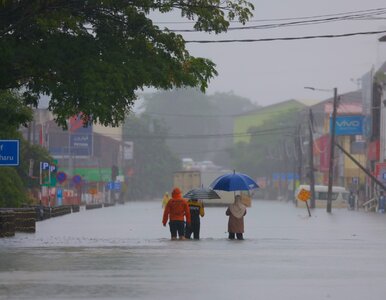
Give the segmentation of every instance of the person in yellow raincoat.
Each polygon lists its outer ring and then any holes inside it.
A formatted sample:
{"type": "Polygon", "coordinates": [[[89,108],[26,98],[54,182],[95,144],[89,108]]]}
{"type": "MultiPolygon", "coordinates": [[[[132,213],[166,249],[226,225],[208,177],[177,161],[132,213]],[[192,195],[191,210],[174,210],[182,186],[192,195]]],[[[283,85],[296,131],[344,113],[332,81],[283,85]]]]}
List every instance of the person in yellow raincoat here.
{"type": "Polygon", "coordinates": [[[168,192],[165,192],[164,196],[163,197],[162,204],[162,208],[165,208],[170,199],[168,192]]]}
{"type": "Polygon", "coordinates": [[[185,230],[185,236],[187,239],[191,239],[191,236],[193,232],[193,237],[196,241],[200,239],[200,217],[204,217],[205,213],[204,209],[204,205],[202,201],[198,201],[198,199],[189,199],[188,203],[190,211],[191,217],[191,222],[190,226],[187,225],[185,230]]]}

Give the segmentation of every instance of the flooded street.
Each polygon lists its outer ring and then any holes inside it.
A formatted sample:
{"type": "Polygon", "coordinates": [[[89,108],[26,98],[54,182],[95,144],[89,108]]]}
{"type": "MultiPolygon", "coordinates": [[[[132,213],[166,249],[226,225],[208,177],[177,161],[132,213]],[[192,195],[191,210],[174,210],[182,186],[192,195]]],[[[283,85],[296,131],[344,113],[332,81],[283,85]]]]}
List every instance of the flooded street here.
{"type": "Polygon", "coordinates": [[[230,241],[226,238],[227,220],[224,207],[207,207],[205,216],[201,222],[201,241],[170,241],[169,230],[161,225],[162,211],[160,202],[132,202],[113,207],[79,212],[37,223],[37,231],[34,235],[17,233],[15,238],[0,239],[0,299],[235,299],[364,299],[384,299],[386,292],[386,215],[335,209],[331,215],[322,210],[313,210],[311,219],[305,209],[296,208],[290,203],[262,201],[254,201],[245,218],[245,241],[230,241]]]}

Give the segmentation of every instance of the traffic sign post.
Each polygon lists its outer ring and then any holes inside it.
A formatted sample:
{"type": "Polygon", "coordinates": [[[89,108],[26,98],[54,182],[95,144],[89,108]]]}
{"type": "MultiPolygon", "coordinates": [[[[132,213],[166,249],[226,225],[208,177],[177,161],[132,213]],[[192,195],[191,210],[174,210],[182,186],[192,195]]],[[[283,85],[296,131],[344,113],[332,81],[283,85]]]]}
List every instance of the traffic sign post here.
{"type": "Polygon", "coordinates": [[[311,218],[310,208],[309,210],[308,200],[309,200],[311,196],[311,192],[305,189],[301,189],[298,194],[297,197],[298,200],[305,202],[308,212],[308,213],[311,218]]]}

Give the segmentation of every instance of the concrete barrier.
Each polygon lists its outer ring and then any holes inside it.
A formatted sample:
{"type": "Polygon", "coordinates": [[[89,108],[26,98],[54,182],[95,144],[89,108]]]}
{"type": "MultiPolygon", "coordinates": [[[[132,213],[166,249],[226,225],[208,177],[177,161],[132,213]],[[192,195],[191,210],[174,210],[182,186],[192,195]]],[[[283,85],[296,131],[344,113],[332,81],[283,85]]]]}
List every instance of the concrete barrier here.
{"type": "Polygon", "coordinates": [[[86,206],[86,210],[93,209],[102,208],[103,206],[103,204],[101,203],[97,204],[87,204],[86,206]]]}
{"type": "Polygon", "coordinates": [[[1,211],[0,212],[0,238],[6,237],[10,237],[15,236],[15,215],[14,211],[10,210],[3,210],[1,211]]]}
{"type": "Polygon", "coordinates": [[[72,213],[71,212],[71,206],[67,205],[65,206],[60,206],[52,207],[51,213],[51,217],[56,217],[68,214],[72,213]]]}
{"type": "Polygon", "coordinates": [[[79,212],[80,210],[80,205],[74,205],[76,204],[72,205],[72,212],[74,213],[75,212],[79,212]]]}
{"type": "Polygon", "coordinates": [[[13,209],[15,216],[15,230],[16,232],[20,232],[35,233],[36,231],[36,212],[34,208],[15,208],[17,209],[13,209]]]}

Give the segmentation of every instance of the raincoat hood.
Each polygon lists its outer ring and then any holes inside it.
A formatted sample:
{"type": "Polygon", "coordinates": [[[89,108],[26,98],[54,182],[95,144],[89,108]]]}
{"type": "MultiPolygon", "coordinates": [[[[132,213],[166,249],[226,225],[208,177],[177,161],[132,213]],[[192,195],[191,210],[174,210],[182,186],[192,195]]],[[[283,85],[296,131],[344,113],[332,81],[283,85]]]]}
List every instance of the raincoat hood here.
{"type": "Polygon", "coordinates": [[[229,206],[229,208],[233,216],[237,218],[242,218],[244,215],[246,211],[246,206],[242,203],[240,198],[238,197],[236,197],[235,202],[229,206]]]}
{"type": "Polygon", "coordinates": [[[174,188],[172,192],[172,198],[175,199],[182,199],[182,193],[180,189],[178,188],[174,188]]]}

